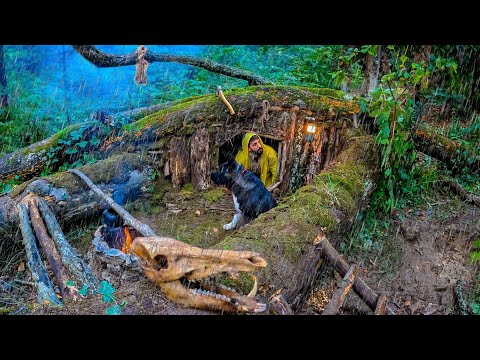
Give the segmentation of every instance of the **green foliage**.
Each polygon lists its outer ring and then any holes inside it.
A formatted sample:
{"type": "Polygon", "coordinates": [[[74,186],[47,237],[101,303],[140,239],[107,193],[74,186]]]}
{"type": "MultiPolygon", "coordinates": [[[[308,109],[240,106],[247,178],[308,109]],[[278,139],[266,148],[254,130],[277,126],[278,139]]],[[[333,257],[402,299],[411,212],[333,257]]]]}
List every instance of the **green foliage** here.
{"type": "Polygon", "coordinates": [[[16,185],[18,185],[23,182],[21,181],[19,176],[17,175],[12,179],[4,181],[0,181],[0,195],[4,193],[6,193],[13,189],[16,185]]]}
{"type": "MultiPolygon", "coordinates": [[[[107,308],[105,312],[108,315],[121,315],[122,311],[121,308],[128,304],[125,300],[119,305],[114,295],[116,291],[112,284],[105,280],[103,280],[100,285],[97,291],[97,294],[101,295],[102,301],[108,303],[115,303],[111,307],[107,308]]],[[[78,292],[79,295],[86,297],[88,296],[88,287],[84,284],[78,292]]],[[[73,286],[74,282],[69,280],[65,285],[73,286]]]]}

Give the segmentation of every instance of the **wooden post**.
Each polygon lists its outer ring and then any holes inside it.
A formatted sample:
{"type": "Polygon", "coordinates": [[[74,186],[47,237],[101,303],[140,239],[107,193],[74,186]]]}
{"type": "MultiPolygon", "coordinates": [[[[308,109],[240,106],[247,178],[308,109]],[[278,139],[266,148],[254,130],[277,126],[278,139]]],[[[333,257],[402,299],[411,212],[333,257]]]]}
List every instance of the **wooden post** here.
{"type": "Polygon", "coordinates": [[[192,137],[190,150],[191,168],[191,179],[194,189],[198,191],[205,190],[209,182],[210,176],[209,146],[209,134],[207,128],[201,128],[196,131],[192,137]]]}
{"type": "Polygon", "coordinates": [[[337,314],[353,284],[355,278],[358,271],[358,266],[356,265],[352,265],[344,277],[341,286],[334,294],[322,313],[322,315],[333,315],[337,314]]]}
{"type": "Polygon", "coordinates": [[[187,142],[185,138],[177,137],[173,137],[170,142],[169,147],[170,159],[169,163],[170,167],[171,180],[174,187],[178,187],[186,183],[190,182],[190,152],[187,146],[187,142]]]}
{"type": "Polygon", "coordinates": [[[380,295],[378,299],[376,308],[374,312],[375,315],[384,315],[385,313],[386,308],[387,304],[387,299],[386,295],[380,295]]]}

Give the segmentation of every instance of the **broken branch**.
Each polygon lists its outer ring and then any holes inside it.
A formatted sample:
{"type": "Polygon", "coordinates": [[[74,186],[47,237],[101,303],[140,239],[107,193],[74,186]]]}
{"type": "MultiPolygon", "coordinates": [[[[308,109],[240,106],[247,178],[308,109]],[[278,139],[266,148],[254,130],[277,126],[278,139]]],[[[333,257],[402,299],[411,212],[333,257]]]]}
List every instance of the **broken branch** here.
{"type": "Polygon", "coordinates": [[[108,205],[114,209],[125,221],[125,223],[129,225],[146,237],[153,236],[157,236],[154,232],[148,225],[141,222],[136,219],[132,216],[121,206],[114,201],[111,197],[107,195],[90,180],[85,174],[80,171],[76,169],[71,169],[67,171],[76,175],[82,179],[96,194],[106,201],[108,205]]]}
{"type": "Polygon", "coordinates": [[[18,208],[20,220],[20,227],[27,256],[27,264],[31,272],[37,291],[37,302],[43,305],[54,305],[63,306],[62,302],[57,298],[53,286],[48,277],[47,271],[42,262],[40,256],[36,243],[36,240],[32,230],[28,216],[28,210],[25,204],[19,204],[18,208]]]}

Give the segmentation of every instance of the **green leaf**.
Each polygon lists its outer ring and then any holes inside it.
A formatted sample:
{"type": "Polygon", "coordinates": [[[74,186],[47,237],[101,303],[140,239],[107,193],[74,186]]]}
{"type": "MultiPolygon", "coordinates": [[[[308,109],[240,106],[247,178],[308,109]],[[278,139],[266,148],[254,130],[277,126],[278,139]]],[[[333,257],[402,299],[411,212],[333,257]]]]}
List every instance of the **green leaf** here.
{"type": "Polygon", "coordinates": [[[78,292],[79,295],[84,296],[84,297],[88,295],[88,287],[85,283],[78,292]]]}
{"type": "Polygon", "coordinates": [[[111,303],[115,302],[115,300],[113,296],[114,295],[108,294],[106,295],[102,295],[102,301],[104,302],[111,303]]]}
{"type": "Polygon", "coordinates": [[[64,284],[67,286],[74,286],[74,282],[71,280],[68,281],[64,284]]]}
{"type": "Polygon", "coordinates": [[[78,143],[78,146],[82,148],[85,148],[83,147],[87,146],[88,142],[86,141],[80,141],[82,142],[78,143]]]}
{"type": "Polygon", "coordinates": [[[391,170],[389,167],[385,172],[385,176],[387,177],[391,175],[391,170]]]}
{"type": "Polygon", "coordinates": [[[78,152],[78,149],[74,148],[69,148],[66,150],[66,154],[73,154],[78,152]]]}
{"type": "Polygon", "coordinates": [[[116,305],[115,305],[111,307],[106,309],[106,314],[109,315],[121,315],[121,310],[120,306],[116,305]]]}
{"type": "Polygon", "coordinates": [[[98,289],[98,293],[102,295],[111,295],[116,291],[115,289],[108,281],[104,280],[103,280],[100,285],[98,289]]]}
{"type": "Polygon", "coordinates": [[[480,305],[476,303],[471,303],[470,306],[474,314],[478,315],[479,313],[480,315],[480,305]]]}
{"type": "Polygon", "coordinates": [[[124,301],[119,305],[123,307],[124,306],[128,304],[128,302],[126,301],[124,301]]]}

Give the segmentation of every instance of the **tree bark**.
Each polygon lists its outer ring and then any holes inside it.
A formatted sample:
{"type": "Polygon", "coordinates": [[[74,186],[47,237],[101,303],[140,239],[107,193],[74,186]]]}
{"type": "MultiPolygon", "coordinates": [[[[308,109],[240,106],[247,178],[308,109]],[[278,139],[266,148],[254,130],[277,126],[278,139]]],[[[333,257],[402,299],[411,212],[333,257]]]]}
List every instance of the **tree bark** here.
{"type": "Polygon", "coordinates": [[[291,308],[287,301],[286,302],[285,298],[280,294],[273,296],[268,305],[268,311],[270,315],[293,315],[294,313],[291,308]]]}
{"type": "Polygon", "coordinates": [[[144,236],[156,236],[153,230],[147,225],[139,221],[133,217],[122,207],[114,201],[111,197],[107,195],[100,189],[84,174],[81,171],[74,169],[73,169],[67,171],[73,173],[78,176],[99,196],[124,219],[127,224],[131,226],[138,231],[144,236]]]}
{"type": "Polygon", "coordinates": [[[46,269],[43,264],[36,244],[36,240],[31,227],[28,215],[28,210],[25,204],[19,204],[18,209],[20,221],[20,227],[27,256],[28,261],[27,264],[31,272],[37,291],[37,303],[44,305],[54,305],[63,306],[62,302],[58,299],[48,276],[46,269]]]}
{"type": "Polygon", "coordinates": [[[170,158],[169,163],[172,184],[176,187],[178,187],[190,182],[190,153],[188,150],[188,144],[185,138],[181,137],[173,137],[170,142],[169,151],[170,158]]]}
{"type": "MultiPolygon", "coordinates": [[[[346,262],[325,237],[320,239],[316,245],[316,249],[331,263],[341,276],[345,276],[347,273],[349,268],[346,262]]],[[[374,312],[376,308],[379,296],[359,277],[357,276],[354,281],[353,288],[354,290],[370,309],[374,312]]],[[[386,310],[388,314],[395,314],[387,305],[386,310]]]]}
{"type": "Polygon", "coordinates": [[[380,295],[377,301],[377,304],[374,313],[376,315],[384,315],[386,310],[387,304],[387,299],[386,295],[380,295]]]}
{"type": "MultiPolygon", "coordinates": [[[[157,62],[173,62],[190,65],[202,68],[212,72],[248,81],[249,85],[259,85],[272,83],[262,77],[257,75],[252,74],[246,71],[217,63],[209,60],[196,58],[190,56],[159,54],[148,50],[143,58],[150,63],[157,62]]],[[[126,55],[116,55],[108,54],[97,49],[96,46],[88,45],[73,45],[73,48],[82,56],[97,67],[114,67],[136,65],[137,59],[137,52],[126,55]]]]}
{"type": "Polygon", "coordinates": [[[336,315],[339,311],[346,297],[352,286],[358,271],[358,265],[352,265],[344,277],[342,281],[341,286],[334,294],[322,313],[322,315],[336,315]]]}
{"type": "Polygon", "coordinates": [[[79,255],[75,248],[71,246],[65,238],[63,232],[54,215],[44,200],[40,199],[38,203],[38,207],[44,219],[48,230],[56,244],[60,254],[62,262],[67,268],[71,274],[75,276],[80,283],[87,285],[92,290],[98,289],[99,281],[93,273],[89,266],[87,265],[79,255]]]}
{"type": "Polygon", "coordinates": [[[0,109],[8,106],[8,98],[7,83],[4,58],[3,47],[5,45],[0,45],[0,109]]]}
{"type": "Polygon", "coordinates": [[[58,288],[59,288],[63,301],[71,299],[73,294],[66,285],[67,281],[69,280],[65,269],[61,261],[61,258],[52,239],[48,234],[38,209],[37,205],[38,201],[38,197],[36,198],[32,198],[29,203],[30,217],[36,236],[46,256],[48,262],[54,274],[58,288]]]}

